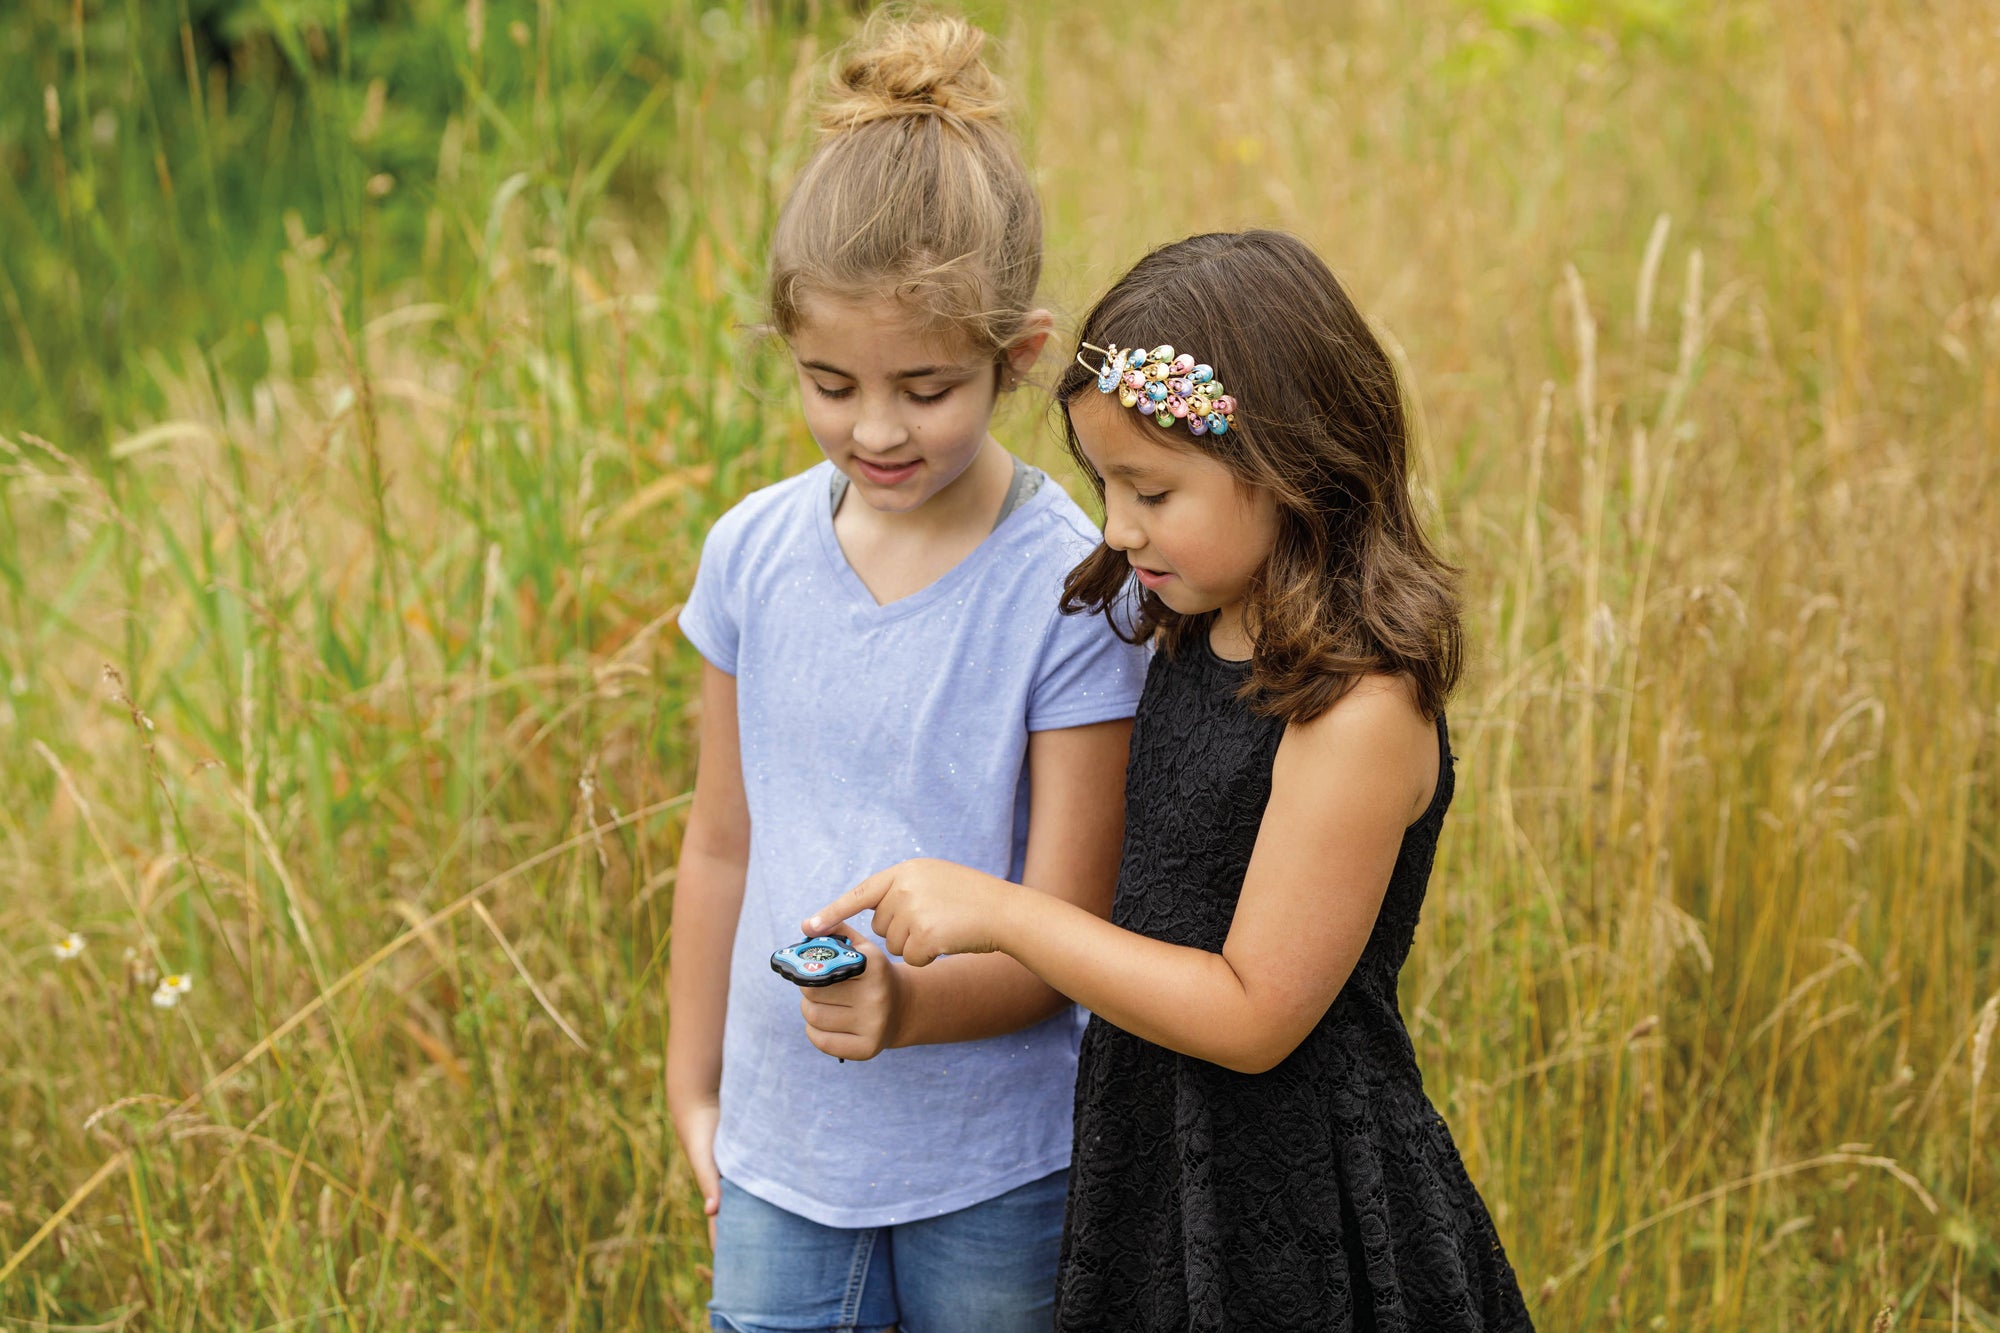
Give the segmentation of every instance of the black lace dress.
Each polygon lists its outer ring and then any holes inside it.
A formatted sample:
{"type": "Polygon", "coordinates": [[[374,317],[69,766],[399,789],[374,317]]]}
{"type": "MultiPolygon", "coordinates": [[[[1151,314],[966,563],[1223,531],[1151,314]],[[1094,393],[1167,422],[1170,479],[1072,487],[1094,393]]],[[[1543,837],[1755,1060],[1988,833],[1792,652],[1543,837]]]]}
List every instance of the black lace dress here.
{"type": "MultiPolygon", "coordinates": [[[[1066,1333],[1102,1330],[1454,1333],[1531,1328],[1515,1275],[1442,1119],[1427,1099],[1397,1001],[1397,973],[1408,954],[1453,782],[1443,718],[1437,797],[1405,834],[1380,915],[1356,968],[1328,1012],[1294,1052],[1271,1071],[1251,1076],[1164,1049],[1093,1017],[1084,1036],[1077,1087],[1074,1154],[1059,1283],[1057,1326],[1066,1333]]],[[[1127,834],[1112,919],[1125,928],[1174,943],[1221,951],[1267,800],[1283,722],[1256,716],[1235,697],[1248,665],[1221,661],[1200,642],[1153,661],[1136,720],[1127,783],[1127,834]]]]}

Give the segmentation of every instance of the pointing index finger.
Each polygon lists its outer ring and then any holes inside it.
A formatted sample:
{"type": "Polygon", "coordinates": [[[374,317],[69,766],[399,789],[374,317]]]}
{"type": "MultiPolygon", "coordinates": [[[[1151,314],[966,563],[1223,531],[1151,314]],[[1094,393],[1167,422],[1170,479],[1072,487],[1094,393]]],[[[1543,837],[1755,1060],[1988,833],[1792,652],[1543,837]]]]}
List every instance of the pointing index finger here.
{"type": "Polygon", "coordinates": [[[828,926],[847,921],[857,912],[874,909],[888,888],[891,873],[885,871],[875,874],[805,920],[802,925],[808,935],[823,934],[828,926]]]}

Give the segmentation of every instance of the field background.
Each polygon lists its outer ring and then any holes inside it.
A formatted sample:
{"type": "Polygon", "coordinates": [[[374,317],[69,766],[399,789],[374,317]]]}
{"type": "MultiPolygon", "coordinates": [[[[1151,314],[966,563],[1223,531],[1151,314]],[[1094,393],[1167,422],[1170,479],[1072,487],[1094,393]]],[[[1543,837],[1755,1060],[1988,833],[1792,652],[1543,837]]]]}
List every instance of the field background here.
{"type": "MultiPolygon", "coordinates": [[[[0,11],[0,1328],[666,1329],[702,1327],[704,1231],[663,1111],[664,947],[690,756],[695,659],[672,628],[706,526],[738,496],[814,457],[774,357],[746,338],[772,206],[800,155],[804,94],[852,12],[797,0],[706,7],[679,0],[13,0],[0,11]],[[192,976],[178,1008],[149,1004],[156,971],[192,976]]],[[[1146,246],[1200,229],[1274,223],[1318,245],[1386,333],[1423,428],[1420,486],[1466,582],[1471,670],[1452,707],[1461,783],[1403,997],[1421,1060],[1547,1330],[2000,1329],[2000,904],[2000,16],[1983,0],[1222,2],[1181,11],[1081,4],[975,5],[1002,44],[1049,215],[1048,296],[1065,322],[1146,246]]],[[[1008,409],[1002,437],[1072,485],[1039,396],[1008,409]]]]}

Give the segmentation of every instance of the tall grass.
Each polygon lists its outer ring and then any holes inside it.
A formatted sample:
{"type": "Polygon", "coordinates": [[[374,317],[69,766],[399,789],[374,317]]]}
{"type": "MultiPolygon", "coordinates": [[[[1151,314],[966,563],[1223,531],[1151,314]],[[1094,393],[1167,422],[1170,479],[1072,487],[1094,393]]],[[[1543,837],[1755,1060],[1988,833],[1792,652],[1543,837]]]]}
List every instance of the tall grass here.
{"type": "MultiPolygon", "coordinates": [[[[1451,712],[1461,783],[1403,997],[1428,1082],[1487,1197],[1545,1328],[2000,1328],[2000,1163],[1991,1075],[2000,928],[2000,636],[1994,442],[2000,435],[2000,148],[1989,126],[2000,34],[1979,4],[1291,6],[1242,0],[1200,18],[1199,58],[1144,60],[1128,21],[1078,6],[978,11],[1007,42],[1050,215],[1052,298],[1070,313],[1147,245],[1194,229],[1273,222],[1312,239],[1378,319],[1406,372],[1426,441],[1420,484],[1465,578],[1474,667],[1451,712]]],[[[483,18],[482,46],[520,53],[512,94],[483,90],[465,14],[435,15],[435,41],[459,52],[453,104],[423,169],[383,173],[364,150],[370,99],[333,58],[295,72],[319,160],[280,160],[339,203],[279,216],[269,297],[211,290],[217,331],[92,359],[87,313],[13,302],[41,384],[88,383],[93,406],[0,422],[0,990],[0,1318],[23,1327],[698,1328],[706,1239],[663,1114],[664,934],[690,757],[692,658],[671,627],[706,526],[733,498],[811,458],[779,376],[743,339],[769,215],[798,149],[802,93],[842,16],[667,8],[676,68],[595,67],[556,5],[483,18]],[[176,1008],[149,1003],[159,971],[193,976],[176,1008]]],[[[92,226],[73,192],[101,143],[57,129],[63,162],[0,202],[42,222],[92,226]]],[[[199,236],[147,235],[128,212],[130,273],[180,302],[187,274],[228,270],[199,236]]],[[[1023,402],[1002,433],[1065,478],[1044,419],[1023,402]]],[[[201,77],[191,89],[225,155],[247,130],[201,77]]],[[[88,77],[44,60],[59,112],[88,77]]]]}

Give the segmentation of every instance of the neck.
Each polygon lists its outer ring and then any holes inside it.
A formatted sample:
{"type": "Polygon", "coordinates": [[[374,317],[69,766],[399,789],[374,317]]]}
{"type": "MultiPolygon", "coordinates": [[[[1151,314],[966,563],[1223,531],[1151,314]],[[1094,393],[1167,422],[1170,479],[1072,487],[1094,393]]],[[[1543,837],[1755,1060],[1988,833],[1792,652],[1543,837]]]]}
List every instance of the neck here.
{"type": "Polygon", "coordinates": [[[1211,650],[1219,657],[1229,660],[1246,660],[1252,656],[1254,644],[1247,625],[1246,606],[1243,601],[1235,601],[1218,608],[1208,628],[1208,640],[1211,650]]]}

